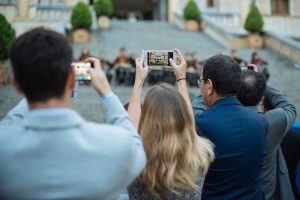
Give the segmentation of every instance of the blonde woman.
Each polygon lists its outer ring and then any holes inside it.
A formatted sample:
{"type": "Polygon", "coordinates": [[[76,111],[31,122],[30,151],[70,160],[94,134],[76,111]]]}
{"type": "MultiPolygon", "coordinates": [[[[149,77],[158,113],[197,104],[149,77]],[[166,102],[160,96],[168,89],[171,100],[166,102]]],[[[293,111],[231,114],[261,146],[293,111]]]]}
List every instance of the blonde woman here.
{"type": "Polygon", "coordinates": [[[140,175],[128,188],[129,199],[141,199],[145,200],[150,199],[196,199],[200,199],[204,177],[210,164],[214,158],[213,147],[212,143],[207,139],[199,137],[196,133],[192,108],[189,97],[186,84],[186,63],[178,49],[174,49],[178,57],[179,64],[177,64],[171,59],[172,69],[178,81],[178,91],[173,86],[166,84],[153,85],[146,95],[141,108],[141,93],[143,84],[148,74],[149,70],[147,66],[143,66],[143,57],[136,59],[136,77],[132,97],[128,108],[128,112],[133,121],[133,124],[141,135],[147,157],[147,163],[145,168],[140,175]]]}

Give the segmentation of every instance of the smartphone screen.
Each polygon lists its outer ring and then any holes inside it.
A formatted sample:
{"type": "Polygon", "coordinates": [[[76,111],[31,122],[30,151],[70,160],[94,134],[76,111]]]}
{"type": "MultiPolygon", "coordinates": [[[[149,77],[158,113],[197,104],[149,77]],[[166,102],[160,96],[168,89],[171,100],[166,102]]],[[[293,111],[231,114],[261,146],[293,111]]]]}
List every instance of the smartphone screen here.
{"type": "Polygon", "coordinates": [[[147,61],[147,65],[150,66],[170,66],[169,58],[170,60],[170,58],[174,59],[174,52],[172,51],[165,51],[159,50],[157,51],[146,51],[147,61]]]}
{"type": "Polygon", "coordinates": [[[78,81],[82,81],[91,80],[91,77],[89,73],[88,72],[88,71],[91,67],[91,63],[87,62],[72,62],[72,64],[71,64],[74,69],[74,70],[76,74],[76,80],[78,81]]]}

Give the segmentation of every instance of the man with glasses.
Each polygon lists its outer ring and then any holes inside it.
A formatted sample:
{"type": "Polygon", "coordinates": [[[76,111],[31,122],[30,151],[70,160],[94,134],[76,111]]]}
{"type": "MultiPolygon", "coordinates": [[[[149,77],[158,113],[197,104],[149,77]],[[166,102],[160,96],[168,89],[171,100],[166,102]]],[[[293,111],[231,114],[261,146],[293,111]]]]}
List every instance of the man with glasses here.
{"type": "Polygon", "coordinates": [[[228,56],[222,55],[217,55],[207,59],[204,63],[203,69],[200,78],[197,82],[202,94],[193,101],[193,107],[195,115],[195,120],[198,134],[206,137],[214,143],[216,159],[209,169],[204,185],[202,195],[202,199],[223,200],[231,199],[248,200],[260,200],[264,199],[264,195],[262,191],[259,179],[260,173],[263,163],[265,144],[265,140],[267,129],[267,121],[254,111],[243,106],[236,97],[240,85],[241,71],[239,64],[228,56]]]}

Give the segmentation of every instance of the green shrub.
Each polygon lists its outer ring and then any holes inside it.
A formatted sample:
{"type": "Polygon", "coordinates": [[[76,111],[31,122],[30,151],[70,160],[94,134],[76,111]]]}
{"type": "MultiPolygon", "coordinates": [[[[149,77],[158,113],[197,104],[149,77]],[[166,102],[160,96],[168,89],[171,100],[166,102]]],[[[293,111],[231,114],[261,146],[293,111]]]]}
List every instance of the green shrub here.
{"type": "Polygon", "coordinates": [[[10,51],[12,44],[15,39],[15,31],[14,29],[6,19],[5,16],[0,13],[0,60],[4,61],[5,60],[9,58],[10,51]]]}
{"type": "Polygon", "coordinates": [[[88,29],[91,27],[92,23],[92,16],[88,7],[85,3],[79,1],[73,9],[71,17],[71,22],[73,29],[77,29],[82,28],[88,29]]]}
{"type": "Polygon", "coordinates": [[[99,16],[103,15],[110,16],[113,14],[113,4],[111,0],[97,0],[94,4],[94,9],[98,17],[99,16]]]}
{"type": "Polygon", "coordinates": [[[184,18],[187,20],[198,20],[196,21],[200,20],[200,11],[195,1],[193,0],[189,0],[191,1],[188,1],[184,9],[184,18]]]}
{"type": "Polygon", "coordinates": [[[256,4],[252,4],[250,10],[246,19],[244,27],[247,31],[252,32],[262,32],[263,30],[264,23],[263,19],[259,10],[255,5],[256,4]]]}

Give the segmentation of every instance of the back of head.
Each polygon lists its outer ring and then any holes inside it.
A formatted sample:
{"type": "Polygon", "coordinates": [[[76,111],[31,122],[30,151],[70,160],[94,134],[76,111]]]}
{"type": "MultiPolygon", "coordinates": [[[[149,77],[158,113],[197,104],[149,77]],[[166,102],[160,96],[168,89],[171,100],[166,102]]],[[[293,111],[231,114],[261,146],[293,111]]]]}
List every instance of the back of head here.
{"type": "Polygon", "coordinates": [[[197,188],[195,182],[198,177],[200,172],[206,173],[209,165],[213,158],[212,144],[208,140],[197,137],[192,116],[189,112],[184,99],[178,91],[172,86],[168,84],[160,84],[152,87],[146,95],[143,103],[139,129],[143,142],[148,161],[146,167],[140,176],[141,180],[145,183],[151,192],[156,193],[163,189],[167,189],[173,192],[178,192],[184,189],[193,189],[197,188]]]}
{"type": "Polygon", "coordinates": [[[262,74],[259,73],[251,70],[247,70],[242,72],[241,80],[241,84],[238,92],[237,97],[241,103],[245,106],[255,106],[261,101],[265,91],[266,85],[266,81],[262,74]]]}
{"type": "Polygon", "coordinates": [[[237,92],[240,84],[240,80],[241,70],[239,64],[232,58],[228,56],[224,55],[216,55],[207,59],[204,63],[202,75],[205,82],[209,79],[212,81],[213,87],[217,94],[224,97],[228,96],[232,96],[236,95],[237,92]]]}
{"type": "Polygon", "coordinates": [[[22,91],[30,102],[35,102],[44,101],[53,98],[59,98],[63,96],[66,86],[68,78],[71,72],[71,67],[72,51],[70,46],[64,36],[58,33],[42,28],[37,28],[25,33],[16,39],[12,46],[11,53],[11,60],[15,78],[22,91]]]}

